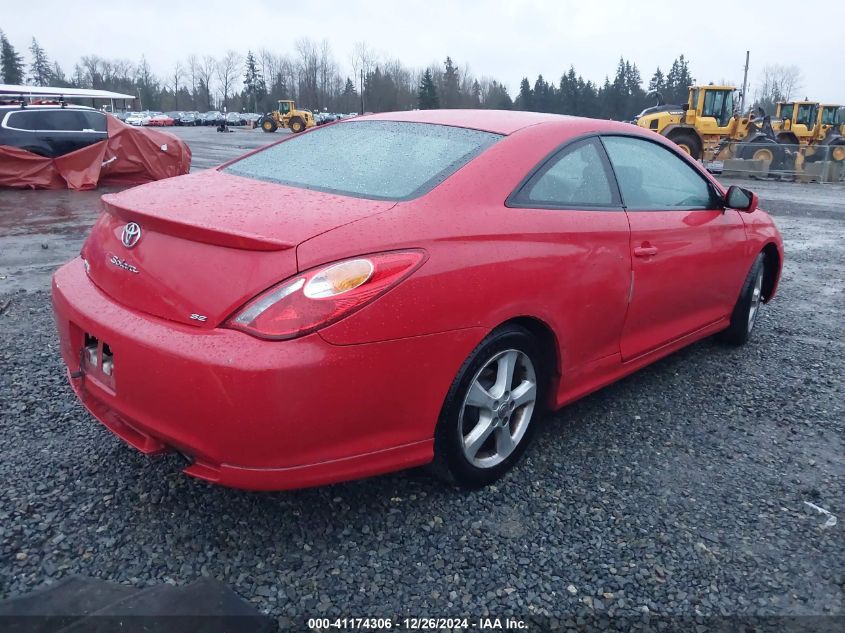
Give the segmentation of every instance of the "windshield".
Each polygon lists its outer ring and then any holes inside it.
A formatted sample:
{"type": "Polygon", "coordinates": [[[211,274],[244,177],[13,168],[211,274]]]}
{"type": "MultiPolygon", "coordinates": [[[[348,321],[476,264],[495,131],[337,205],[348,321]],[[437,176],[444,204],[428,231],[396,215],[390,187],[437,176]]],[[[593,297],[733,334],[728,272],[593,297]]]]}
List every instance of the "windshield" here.
{"type": "Polygon", "coordinates": [[[813,125],[816,118],[816,110],[817,106],[814,104],[801,104],[798,108],[798,112],[795,121],[798,124],[803,124],[809,126],[813,125]]]}
{"type": "Polygon", "coordinates": [[[225,169],[227,173],[304,188],[374,199],[400,200],[419,196],[431,189],[499,139],[501,135],[470,129],[421,123],[381,121],[358,121],[334,125],[300,135],[241,159],[225,169]]]}
{"type": "Polygon", "coordinates": [[[702,111],[702,116],[707,117],[716,117],[720,126],[726,126],[733,113],[733,91],[715,90],[711,89],[706,91],[702,111]]]}
{"type": "Polygon", "coordinates": [[[822,111],[822,124],[827,125],[835,125],[837,122],[837,106],[825,106],[822,111]]]}

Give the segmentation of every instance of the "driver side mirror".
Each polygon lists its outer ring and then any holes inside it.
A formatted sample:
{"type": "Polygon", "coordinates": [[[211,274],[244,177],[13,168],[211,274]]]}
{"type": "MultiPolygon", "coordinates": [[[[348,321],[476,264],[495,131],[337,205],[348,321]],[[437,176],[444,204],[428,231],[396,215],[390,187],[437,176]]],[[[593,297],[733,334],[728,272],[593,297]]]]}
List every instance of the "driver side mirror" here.
{"type": "Polygon", "coordinates": [[[725,198],[725,202],[727,207],[750,213],[754,212],[758,206],[758,196],[749,190],[733,185],[728,190],[725,198]]]}

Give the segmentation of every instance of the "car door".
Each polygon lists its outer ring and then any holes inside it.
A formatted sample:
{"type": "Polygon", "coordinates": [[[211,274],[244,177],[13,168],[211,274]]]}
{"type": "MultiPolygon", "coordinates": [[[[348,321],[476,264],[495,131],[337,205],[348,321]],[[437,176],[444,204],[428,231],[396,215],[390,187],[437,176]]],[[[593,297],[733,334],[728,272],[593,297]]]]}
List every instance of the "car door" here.
{"type": "Polygon", "coordinates": [[[632,293],[621,341],[622,360],[626,361],[660,347],[728,316],[733,308],[739,290],[737,273],[742,268],[745,234],[743,222],[738,211],[724,208],[721,196],[709,180],[685,159],[661,143],[640,137],[613,135],[602,138],[616,177],[631,229],[632,293]]]}
{"type": "Polygon", "coordinates": [[[555,260],[550,273],[544,272],[543,294],[536,299],[551,311],[565,369],[571,376],[578,373],[571,371],[597,359],[619,355],[619,340],[627,306],[630,277],[629,227],[609,164],[597,135],[569,142],[536,168],[507,200],[515,215],[514,222],[526,235],[541,234],[554,243],[555,260]]]}

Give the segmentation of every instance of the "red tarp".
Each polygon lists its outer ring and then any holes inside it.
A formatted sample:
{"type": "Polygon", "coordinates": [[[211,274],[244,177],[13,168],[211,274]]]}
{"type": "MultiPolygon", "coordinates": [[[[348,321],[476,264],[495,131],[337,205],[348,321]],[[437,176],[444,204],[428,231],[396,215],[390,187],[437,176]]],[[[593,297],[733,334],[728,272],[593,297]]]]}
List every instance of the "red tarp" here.
{"type": "Polygon", "coordinates": [[[66,188],[76,190],[94,189],[100,184],[139,184],[188,173],[191,161],[191,151],[185,142],[171,134],[156,130],[133,128],[108,115],[107,119],[108,139],[102,141],[56,158],[43,157],[21,149],[0,145],[0,187],[40,189],[55,189],[66,188]]]}

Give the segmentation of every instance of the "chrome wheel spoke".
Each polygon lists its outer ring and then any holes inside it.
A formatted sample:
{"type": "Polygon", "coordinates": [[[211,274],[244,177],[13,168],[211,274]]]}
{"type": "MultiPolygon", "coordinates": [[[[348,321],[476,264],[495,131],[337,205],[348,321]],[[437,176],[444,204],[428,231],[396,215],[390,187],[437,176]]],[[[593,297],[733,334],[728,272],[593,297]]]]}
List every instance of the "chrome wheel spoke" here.
{"type": "Polygon", "coordinates": [[[471,385],[466,400],[466,405],[476,407],[480,409],[492,411],[495,406],[495,398],[482,386],[478,380],[474,380],[471,385]]]}
{"type": "Polygon", "coordinates": [[[512,396],[514,405],[516,409],[530,403],[533,403],[536,398],[536,384],[525,379],[521,384],[512,391],[512,396]]]}
{"type": "Polygon", "coordinates": [[[514,450],[515,444],[508,425],[497,428],[495,437],[496,445],[496,450],[499,457],[505,458],[514,450]]]}
{"type": "Polygon", "coordinates": [[[486,441],[495,428],[492,419],[490,415],[482,415],[476,425],[464,439],[464,450],[468,458],[474,459],[481,447],[486,441]]]}
{"type": "Polygon", "coordinates": [[[511,350],[501,355],[498,359],[497,372],[497,378],[492,390],[496,397],[500,398],[508,391],[509,391],[513,381],[513,377],[518,357],[518,352],[511,350]]]}

